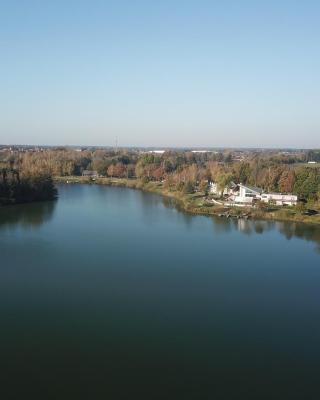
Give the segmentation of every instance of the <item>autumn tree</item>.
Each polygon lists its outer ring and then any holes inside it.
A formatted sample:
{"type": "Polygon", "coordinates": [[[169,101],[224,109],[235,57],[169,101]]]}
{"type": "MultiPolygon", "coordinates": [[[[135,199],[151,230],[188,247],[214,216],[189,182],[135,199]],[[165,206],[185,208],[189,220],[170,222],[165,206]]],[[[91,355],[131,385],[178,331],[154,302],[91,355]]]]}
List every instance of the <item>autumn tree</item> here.
{"type": "Polygon", "coordinates": [[[295,181],[296,179],[294,171],[286,169],[286,170],[283,171],[279,179],[279,188],[281,192],[286,193],[292,193],[294,188],[295,181]]]}
{"type": "Polygon", "coordinates": [[[125,165],[121,163],[116,163],[118,164],[112,164],[108,167],[107,172],[108,176],[112,177],[121,178],[127,177],[127,169],[125,165]]]}
{"type": "Polygon", "coordinates": [[[233,178],[232,174],[228,173],[223,173],[218,177],[217,181],[219,192],[220,190],[223,195],[224,190],[228,187],[228,186],[231,182],[233,178]]]}

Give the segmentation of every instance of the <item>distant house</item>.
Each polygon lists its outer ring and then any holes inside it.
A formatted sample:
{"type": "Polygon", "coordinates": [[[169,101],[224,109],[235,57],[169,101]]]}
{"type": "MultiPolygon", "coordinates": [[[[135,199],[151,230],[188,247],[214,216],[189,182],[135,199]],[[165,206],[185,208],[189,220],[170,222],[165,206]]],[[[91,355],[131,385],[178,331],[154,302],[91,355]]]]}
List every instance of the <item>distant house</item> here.
{"type": "Polygon", "coordinates": [[[255,199],[259,199],[263,191],[262,189],[256,187],[240,184],[239,185],[239,193],[234,196],[233,196],[232,200],[236,203],[245,204],[252,204],[253,200],[255,199]]]}
{"type": "Polygon", "coordinates": [[[212,194],[218,195],[220,196],[222,194],[218,187],[218,184],[215,182],[210,182],[209,185],[209,192],[212,194]]]}
{"type": "Polygon", "coordinates": [[[273,193],[264,193],[262,189],[246,185],[240,184],[239,187],[239,193],[230,197],[234,204],[243,204],[252,205],[253,202],[257,200],[262,201],[266,203],[273,202],[277,205],[281,206],[286,205],[292,206],[297,204],[298,199],[296,195],[289,194],[273,193]]]}
{"type": "Polygon", "coordinates": [[[224,188],[223,193],[219,188],[217,183],[215,182],[210,182],[209,185],[209,192],[212,194],[219,195],[217,196],[228,195],[232,195],[238,192],[239,188],[239,185],[238,185],[233,182],[231,182],[228,186],[224,188]]]}
{"type": "Polygon", "coordinates": [[[213,153],[217,154],[218,153],[217,151],[207,150],[191,150],[192,153],[213,153]]]}
{"type": "Polygon", "coordinates": [[[161,155],[165,153],[165,150],[152,150],[148,151],[148,153],[155,154],[160,154],[161,155]]]}
{"type": "Polygon", "coordinates": [[[308,161],[308,164],[316,164],[318,162],[314,161],[308,161]]]}
{"type": "Polygon", "coordinates": [[[84,170],[82,173],[83,178],[84,177],[97,178],[99,175],[97,171],[84,170]]]}
{"type": "Polygon", "coordinates": [[[291,206],[297,204],[298,198],[296,195],[289,194],[269,193],[271,194],[265,193],[264,192],[261,196],[261,201],[266,202],[273,202],[277,205],[282,205],[280,206],[287,205],[291,206]]]}
{"type": "Polygon", "coordinates": [[[225,204],[237,206],[248,206],[252,205],[257,201],[262,201],[266,203],[272,202],[277,205],[282,206],[291,206],[296,205],[298,201],[298,197],[292,194],[270,193],[266,193],[260,188],[242,184],[236,184],[232,182],[224,189],[223,193],[219,188],[217,182],[209,182],[209,192],[216,195],[221,196],[226,196],[229,198],[225,204]]]}

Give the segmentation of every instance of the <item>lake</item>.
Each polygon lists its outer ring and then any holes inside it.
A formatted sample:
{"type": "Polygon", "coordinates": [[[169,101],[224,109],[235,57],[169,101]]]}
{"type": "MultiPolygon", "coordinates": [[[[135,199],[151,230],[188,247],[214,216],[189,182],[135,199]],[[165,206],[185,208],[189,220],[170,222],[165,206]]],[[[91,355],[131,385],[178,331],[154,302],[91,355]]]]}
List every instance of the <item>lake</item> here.
{"type": "Polygon", "coordinates": [[[84,399],[316,399],[320,398],[320,227],[289,223],[230,220],[216,217],[190,216],[179,211],[170,199],[130,189],[80,185],[61,185],[59,189],[59,199],[55,202],[14,206],[0,209],[0,312],[1,398],[84,399]]]}

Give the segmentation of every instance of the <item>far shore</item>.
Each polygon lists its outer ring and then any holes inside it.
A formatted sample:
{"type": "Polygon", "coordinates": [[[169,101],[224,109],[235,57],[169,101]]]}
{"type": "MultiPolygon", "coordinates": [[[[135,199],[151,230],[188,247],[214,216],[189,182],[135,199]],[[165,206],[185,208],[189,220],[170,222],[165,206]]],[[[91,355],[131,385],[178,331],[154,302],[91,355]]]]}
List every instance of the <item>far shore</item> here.
{"type": "Polygon", "coordinates": [[[192,194],[185,194],[178,191],[173,191],[166,189],[162,183],[153,181],[145,183],[138,179],[133,179],[100,177],[95,179],[79,176],[66,176],[62,177],[55,177],[54,180],[57,183],[72,184],[90,184],[123,187],[142,190],[148,192],[154,193],[177,200],[177,206],[183,211],[195,215],[218,216],[229,218],[250,218],[260,220],[289,221],[303,223],[320,224],[320,215],[316,215],[310,216],[301,214],[293,207],[273,207],[272,209],[262,210],[251,207],[235,207],[218,205],[209,201],[205,193],[199,191],[192,194]]]}

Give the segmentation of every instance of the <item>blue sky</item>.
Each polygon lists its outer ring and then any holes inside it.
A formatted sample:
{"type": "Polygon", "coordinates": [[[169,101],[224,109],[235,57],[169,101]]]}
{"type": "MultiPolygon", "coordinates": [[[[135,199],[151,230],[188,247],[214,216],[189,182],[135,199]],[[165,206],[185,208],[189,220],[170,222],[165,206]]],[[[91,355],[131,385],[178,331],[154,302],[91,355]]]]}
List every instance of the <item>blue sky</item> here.
{"type": "Polygon", "coordinates": [[[320,1],[271,0],[267,1],[146,0],[90,1],[0,0],[0,143],[45,144],[114,145],[117,136],[120,145],[147,146],[320,147],[320,1]]]}

